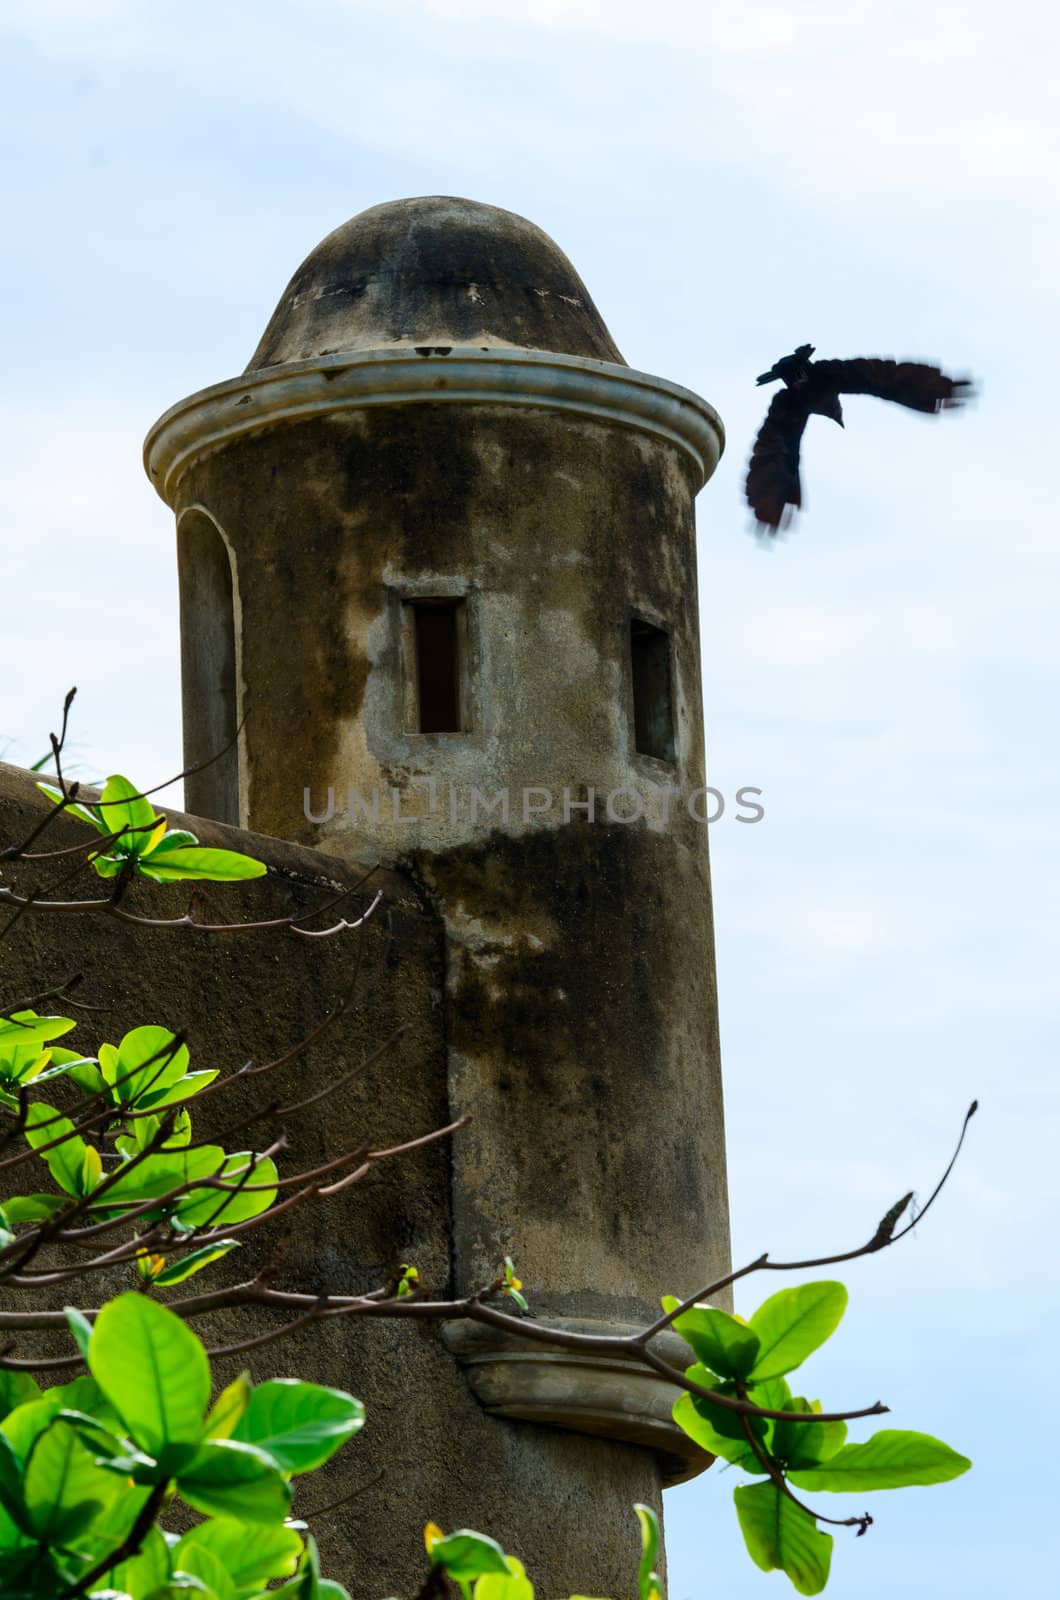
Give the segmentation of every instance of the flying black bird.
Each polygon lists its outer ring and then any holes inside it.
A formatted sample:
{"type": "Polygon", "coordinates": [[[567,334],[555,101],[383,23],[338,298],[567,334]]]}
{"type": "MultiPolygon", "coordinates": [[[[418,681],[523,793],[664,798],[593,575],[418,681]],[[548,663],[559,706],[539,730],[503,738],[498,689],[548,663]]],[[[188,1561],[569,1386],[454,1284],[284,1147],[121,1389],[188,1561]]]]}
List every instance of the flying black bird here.
{"type": "Polygon", "coordinates": [[[844,426],[839,394],[870,394],[928,414],[957,406],[973,392],[969,380],[948,378],[939,368],[921,363],[877,358],[813,361],[814,347],[806,343],[757,378],[758,386],[782,379],[785,387],[775,395],[754,444],[746,481],[746,496],[761,530],[773,535],[791,519],[791,509],[802,506],[799,467],[801,437],[810,414],[825,416],[844,426]]]}

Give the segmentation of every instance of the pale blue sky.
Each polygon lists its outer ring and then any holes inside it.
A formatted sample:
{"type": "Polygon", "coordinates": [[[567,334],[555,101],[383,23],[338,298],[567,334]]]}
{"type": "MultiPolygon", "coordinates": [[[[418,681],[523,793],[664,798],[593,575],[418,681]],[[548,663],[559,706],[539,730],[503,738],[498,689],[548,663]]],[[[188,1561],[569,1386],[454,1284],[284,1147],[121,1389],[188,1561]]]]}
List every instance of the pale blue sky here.
{"type": "MultiPolygon", "coordinates": [[[[138,455],[145,428],[175,399],[242,370],[290,273],[320,236],[367,205],[412,194],[462,194],[527,214],[573,258],[630,364],[694,387],[722,411],[730,447],[700,502],[701,593],[710,780],[724,791],[759,784],[768,816],[755,828],[723,820],[711,830],[736,1254],[798,1254],[856,1243],[905,1187],[929,1190],[974,1093],[983,1100],[964,1161],[934,1216],[897,1251],[847,1270],[853,1303],[838,1337],[809,1370],[829,1404],[891,1402],[894,1425],[934,1430],[977,1461],[972,1475],[939,1489],[876,1497],[877,1525],[864,1540],[838,1536],[829,1594],[866,1600],[1047,1595],[1057,1554],[1048,1401],[1057,1307],[1056,1025],[1058,548],[1043,476],[1054,447],[1053,378],[1060,234],[1055,208],[1057,27],[1044,4],[862,0],[702,5],[675,0],[408,0],[404,3],[0,0],[7,240],[0,264],[4,304],[4,626],[0,633],[0,727],[14,759],[34,759],[70,682],[80,684],[76,737],[85,771],[157,776],[180,765],[176,582],[171,518],[143,478],[138,455]],[[807,511],[793,535],[767,550],[750,537],[739,493],[746,454],[764,403],[753,376],[803,339],[827,355],[926,355],[983,380],[975,410],[930,421],[867,399],[848,402],[846,433],[818,420],[806,436],[807,511]]],[[[668,1497],[672,1600],[723,1592],[731,1600],[793,1592],[750,1566],[736,1531],[728,1475],[717,1471],[668,1497]]],[[[745,1312],[777,1284],[741,1296],[745,1312]]]]}

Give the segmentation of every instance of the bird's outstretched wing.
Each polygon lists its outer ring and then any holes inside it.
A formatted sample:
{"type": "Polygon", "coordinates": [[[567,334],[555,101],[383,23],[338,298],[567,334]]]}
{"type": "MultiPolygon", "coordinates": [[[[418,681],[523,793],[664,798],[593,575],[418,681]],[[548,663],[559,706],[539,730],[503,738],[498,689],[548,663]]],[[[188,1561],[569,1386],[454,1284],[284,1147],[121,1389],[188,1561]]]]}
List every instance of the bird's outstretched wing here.
{"type": "Polygon", "coordinates": [[[969,380],[950,378],[937,367],[924,363],[877,358],[817,361],[813,365],[813,381],[840,393],[873,395],[928,414],[959,405],[971,396],[974,387],[969,380]]]}
{"type": "Polygon", "coordinates": [[[791,519],[789,508],[802,506],[799,464],[801,439],[809,413],[804,400],[796,390],[784,388],[775,395],[753,446],[746,482],[746,498],[757,520],[770,534],[774,534],[791,519]]]}

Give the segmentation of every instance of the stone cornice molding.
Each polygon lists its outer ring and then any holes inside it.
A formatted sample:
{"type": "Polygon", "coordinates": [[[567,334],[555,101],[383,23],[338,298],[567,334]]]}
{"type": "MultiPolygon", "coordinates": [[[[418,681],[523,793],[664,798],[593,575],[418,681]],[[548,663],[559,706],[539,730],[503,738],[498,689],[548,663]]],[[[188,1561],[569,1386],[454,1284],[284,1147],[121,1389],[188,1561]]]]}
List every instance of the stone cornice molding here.
{"type": "Polygon", "coordinates": [[[201,390],[170,408],[152,427],[143,446],[146,470],[161,497],[172,506],[185,472],[200,458],[277,424],[383,405],[450,403],[522,407],[565,413],[629,427],[677,446],[691,462],[699,489],[712,474],[724,445],[724,428],[715,410],[691,390],[622,365],[586,358],[502,347],[480,348],[393,348],[334,355],[261,369],[201,390]]]}
{"type": "MultiPolygon", "coordinates": [[[[475,1397],[490,1414],[615,1440],[653,1450],[658,1455],[663,1483],[668,1487],[700,1474],[716,1459],[698,1445],[673,1421],[672,1405],[683,1391],[635,1358],[520,1340],[496,1329],[468,1322],[442,1324],[442,1341],[461,1364],[475,1397]]],[[[565,1317],[547,1319],[544,1326],[575,1333],[618,1336],[640,1332],[639,1325],[565,1317]]],[[[695,1359],[689,1347],[671,1329],[653,1341],[658,1354],[682,1371],[695,1359]]]]}

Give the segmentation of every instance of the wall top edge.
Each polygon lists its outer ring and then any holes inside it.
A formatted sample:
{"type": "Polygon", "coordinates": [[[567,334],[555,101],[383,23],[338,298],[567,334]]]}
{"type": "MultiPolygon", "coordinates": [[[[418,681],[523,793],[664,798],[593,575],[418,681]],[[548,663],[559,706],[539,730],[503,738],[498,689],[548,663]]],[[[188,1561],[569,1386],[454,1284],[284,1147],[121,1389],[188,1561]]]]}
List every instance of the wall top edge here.
{"type": "Polygon", "coordinates": [[[715,409],[692,390],[658,377],[607,361],[534,350],[423,346],[342,353],[262,369],[200,390],[171,406],[150,429],[144,445],[144,466],[159,495],[172,506],[184,473],[203,456],[280,423],[381,405],[436,403],[521,406],[575,414],[638,430],[679,447],[692,462],[699,489],[711,475],[724,447],[724,427],[715,409]]]}

